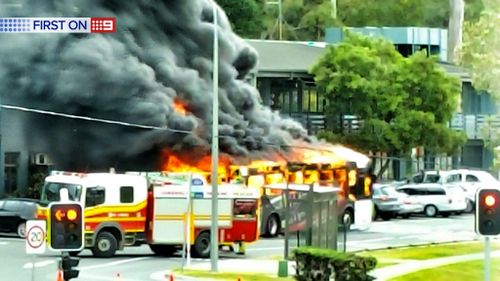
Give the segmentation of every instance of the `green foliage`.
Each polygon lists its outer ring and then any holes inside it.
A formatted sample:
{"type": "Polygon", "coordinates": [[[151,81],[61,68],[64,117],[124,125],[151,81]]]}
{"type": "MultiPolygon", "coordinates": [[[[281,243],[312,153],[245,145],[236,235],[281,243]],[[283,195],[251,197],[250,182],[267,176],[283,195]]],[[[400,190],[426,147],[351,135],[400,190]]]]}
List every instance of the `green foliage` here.
{"type": "MultiPolygon", "coordinates": [[[[449,0],[436,1],[434,0],[379,0],[375,1],[355,0],[337,0],[338,4],[339,18],[344,25],[349,26],[418,26],[448,28],[449,0]]],[[[477,20],[479,13],[483,8],[481,0],[465,0],[465,20],[477,20]]]]}
{"type": "MultiPolygon", "coordinates": [[[[449,0],[440,1],[432,0],[379,0],[375,1],[357,0],[337,0],[337,18],[334,18],[331,0],[282,0],[283,9],[283,40],[323,40],[325,29],[330,26],[422,26],[448,28],[449,0]]],[[[277,0],[246,0],[242,1],[230,0],[217,0],[227,13],[236,33],[246,38],[259,38],[278,39],[279,35],[277,22],[279,14],[278,5],[265,3],[279,1],[277,0]]],[[[483,9],[482,0],[465,0],[465,20],[474,21],[478,20],[480,13],[483,9]]]]}
{"type": "Polygon", "coordinates": [[[500,43],[500,0],[484,0],[485,9],[481,14],[480,19],[476,22],[466,22],[464,26],[464,38],[462,47],[459,53],[459,58],[462,64],[466,66],[471,71],[474,85],[476,89],[486,90],[497,98],[500,98],[500,79],[498,79],[500,66],[500,51],[498,47],[500,43]]]}
{"type": "Polygon", "coordinates": [[[223,8],[231,23],[235,33],[244,38],[259,38],[264,28],[264,14],[262,1],[258,0],[247,0],[243,1],[225,0],[216,0],[217,3],[223,8]]]}
{"type": "Polygon", "coordinates": [[[340,253],[333,250],[312,248],[307,247],[305,248],[299,248],[294,251],[294,256],[297,264],[296,273],[296,280],[301,281],[326,281],[330,280],[345,281],[347,280],[356,281],[374,280],[375,278],[367,274],[377,266],[377,260],[372,257],[365,257],[347,253],[340,253]]]}
{"type": "Polygon", "coordinates": [[[330,46],[325,54],[311,70],[317,84],[321,88],[332,106],[329,111],[333,117],[342,114],[356,115],[362,121],[359,130],[347,132],[339,129],[333,133],[322,132],[319,136],[331,141],[335,141],[351,145],[362,151],[383,151],[396,155],[408,153],[413,147],[424,146],[426,150],[436,153],[454,153],[465,141],[464,135],[447,128],[447,124],[458,107],[458,98],[460,94],[460,85],[459,80],[446,74],[436,63],[436,59],[427,57],[424,52],[419,52],[408,58],[401,57],[390,42],[379,38],[371,38],[356,34],[348,34],[346,40],[336,46],[330,46]]]}

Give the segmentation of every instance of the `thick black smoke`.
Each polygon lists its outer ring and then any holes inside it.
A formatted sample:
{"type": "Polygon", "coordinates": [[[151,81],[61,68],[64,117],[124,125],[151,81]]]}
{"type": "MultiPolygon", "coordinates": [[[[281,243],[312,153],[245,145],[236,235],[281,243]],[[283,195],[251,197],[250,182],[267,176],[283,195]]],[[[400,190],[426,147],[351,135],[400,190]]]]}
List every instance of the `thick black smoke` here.
{"type": "MultiPolygon", "coordinates": [[[[158,163],[159,149],[168,148],[173,150],[206,151],[210,148],[212,100],[213,38],[212,0],[167,0],[161,1],[139,0],[84,0],[70,1],[48,0],[24,1],[22,9],[0,12],[0,16],[51,17],[116,17],[118,31],[112,34],[0,34],[0,90],[4,103],[46,110],[187,131],[192,132],[188,134],[163,130],[147,130],[31,113],[23,114],[25,136],[33,149],[42,150],[52,154],[62,168],[91,169],[110,167],[137,168],[153,167],[158,163]],[[173,99],[183,100],[191,114],[185,116],[173,110],[173,99]]],[[[220,72],[220,145],[222,151],[234,155],[247,155],[266,150],[270,144],[288,144],[294,139],[307,139],[305,130],[296,122],[285,119],[260,104],[258,91],[246,82],[247,75],[255,70],[258,59],[255,51],[233,32],[223,11],[218,9],[219,20],[220,72]]]]}

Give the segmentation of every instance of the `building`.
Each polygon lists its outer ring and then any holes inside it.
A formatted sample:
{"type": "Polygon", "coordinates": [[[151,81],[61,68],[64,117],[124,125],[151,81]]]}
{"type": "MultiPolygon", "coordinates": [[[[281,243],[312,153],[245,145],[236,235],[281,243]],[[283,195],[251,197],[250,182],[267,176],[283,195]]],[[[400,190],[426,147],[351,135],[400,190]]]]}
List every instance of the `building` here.
{"type": "MultiPolygon", "coordinates": [[[[460,166],[473,168],[490,169],[493,161],[493,153],[485,147],[485,142],[481,133],[481,128],[484,127],[486,120],[490,116],[495,119],[495,124],[500,124],[500,119],[496,117],[498,110],[497,102],[487,92],[480,93],[473,88],[470,74],[464,69],[448,63],[447,55],[448,51],[447,41],[448,33],[446,29],[419,27],[365,27],[361,28],[349,28],[349,32],[355,32],[370,36],[376,36],[385,38],[393,42],[397,50],[404,56],[408,56],[420,50],[426,50],[428,54],[440,56],[440,64],[447,72],[460,78],[462,82],[462,91],[460,107],[449,126],[457,130],[464,131],[468,137],[467,143],[463,146],[460,157],[460,166]]],[[[326,29],[325,42],[334,44],[342,41],[347,32],[341,28],[334,27],[326,29]]],[[[431,165],[426,168],[435,168],[431,165]]]]}
{"type": "MultiPolygon", "coordinates": [[[[247,40],[256,49],[260,56],[257,80],[257,86],[262,96],[263,103],[280,112],[284,116],[288,116],[300,122],[313,134],[319,131],[340,125],[349,128],[355,128],[356,120],[351,116],[346,116],[341,125],[335,120],[328,120],[324,113],[329,101],[324,99],[315,85],[313,78],[308,72],[310,68],[324,52],[328,43],[337,43],[339,42],[297,42],[258,40],[247,40]]],[[[491,152],[485,146],[480,131],[488,116],[495,116],[497,107],[491,96],[485,93],[479,94],[472,86],[470,74],[464,69],[444,61],[438,63],[448,73],[458,77],[462,83],[462,91],[460,107],[450,123],[450,127],[460,131],[465,131],[468,137],[468,141],[463,147],[459,156],[455,157],[436,158],[428,154],[425,159],[418,160],[413,169],[421,168],[432,169],[438,165],[449,167],[456,166],[486,169],[490,169],[493,157],[491,152]]],[[[405,28],[395,28],[395,33],[399,38],[397,42],[403,46],[395,44],[397,49],[407,56],[418,50],[425,49],[442,59],[446,59],[446,30],[418,28],[409,28],[404,34],[405,28]],[[404,42],[403,38],[410,39],[404,42]]],[[[394,167],[393,176],[397,178],[404,177],[409,168],[400,163],[399,167],[394,167]]],[[[367,28],[366,34],[378,35],[390,33],[390,28],[367,28]]],[[[327,40],[342,40],[342,33],[327,30],[327,40]]]]}

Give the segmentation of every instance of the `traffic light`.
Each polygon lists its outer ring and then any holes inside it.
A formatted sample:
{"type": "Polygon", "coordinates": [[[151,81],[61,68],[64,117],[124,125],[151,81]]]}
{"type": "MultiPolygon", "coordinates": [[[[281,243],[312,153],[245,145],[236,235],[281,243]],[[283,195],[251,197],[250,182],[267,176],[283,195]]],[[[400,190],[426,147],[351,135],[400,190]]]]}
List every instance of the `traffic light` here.
{"type": "Polygon", "coordinates": [[[53,250],[72,251],[78,251],[82,250],[84,246],[83,209],[81,204],[76,202],[54,202],[49,205],[50,218],[49,222],[50,226],[50,242],[50,246],[53,250]]]}
{"type": "Polygon", "coordinates": [[[63,273],[64,280],[67,281],[74,278],[77,278],[79,274],[79,270],[72,268],[78,266],[79,262],[79,258],[67,256],[62,256],[61,266],[63,273]]]}
{"type": "Polygon", "coordinates": [[[476,197],[476,202],[475,225],[475,230],[477,234],[485,236],[495,236],[500,234],[500,189],[490,188],[482,188],[477,191],[476,197]]]}

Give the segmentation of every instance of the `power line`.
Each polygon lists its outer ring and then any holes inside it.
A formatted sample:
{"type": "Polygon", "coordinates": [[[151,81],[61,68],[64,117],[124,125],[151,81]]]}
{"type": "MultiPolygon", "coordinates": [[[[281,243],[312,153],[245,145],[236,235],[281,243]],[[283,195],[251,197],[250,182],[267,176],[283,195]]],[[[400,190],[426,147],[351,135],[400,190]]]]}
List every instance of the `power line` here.
{"type": "MultiPolygon", "coordinates": [[[[193,133],[193,131],[174,129],[166,127],[153,126],[126,122],[85,116],[70,114],[38,109],[31,108],[4,104],[0,104],[0,107],[5,109],[36,113],[40,114],[56,116],[67,118],[74,119],[97,122],[118,125],[122,126],[131,127],[154,130],[163,130],[176,133],[191,134],[193,133]]],[[[333,154],[336,153],[331,150],[323,148],[312,147],[300,145],[282,144],[273,143],[264,141],[260,143],[280,149],[285,148],[292,148],[308,150],[328,152],[333,154]]],[[[230,136],[220,135],[219,138],[233,138],[230,136]]]]}
{"type": "Polygon", "coordinates": [[[6,105],[2,104],[1,107],[7,109],[36,113],[48,115],[58,116],[67,118],[84,120],[119,125],[130,127],[134,127],[139,128],[155,130],[165,130],[178,133],[184,133],[188,134],[193,132],[184,130],[173,129],[166,127],[160,127],[156,126],[144,125],[119,121],[110,120],[106,119],[96,118],[85,116],[69,114],[62,113],[44,110],[22,107],[18,106],[6,105]]]}

